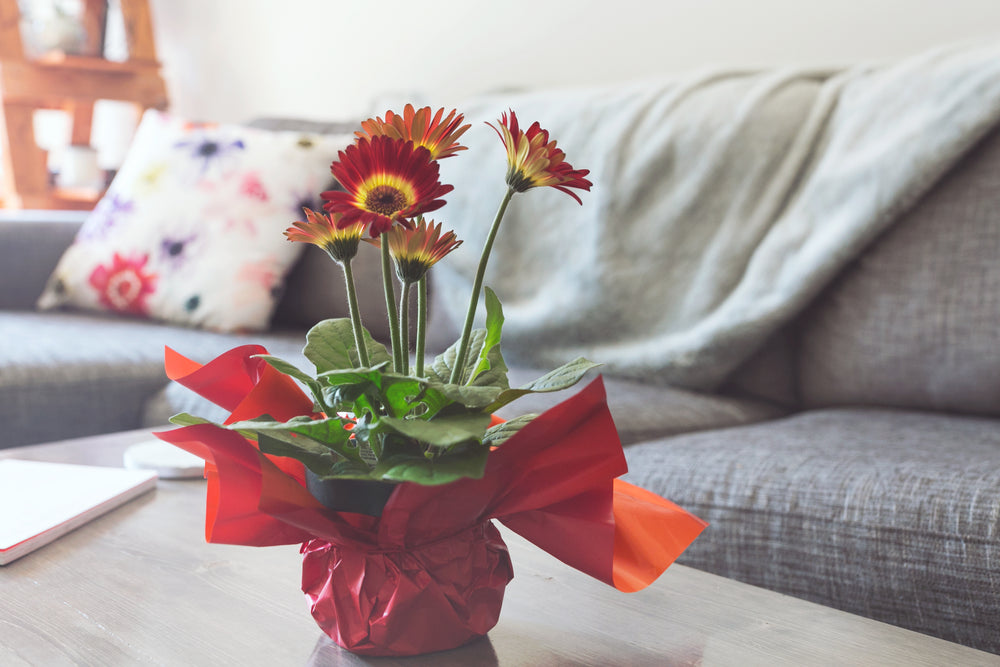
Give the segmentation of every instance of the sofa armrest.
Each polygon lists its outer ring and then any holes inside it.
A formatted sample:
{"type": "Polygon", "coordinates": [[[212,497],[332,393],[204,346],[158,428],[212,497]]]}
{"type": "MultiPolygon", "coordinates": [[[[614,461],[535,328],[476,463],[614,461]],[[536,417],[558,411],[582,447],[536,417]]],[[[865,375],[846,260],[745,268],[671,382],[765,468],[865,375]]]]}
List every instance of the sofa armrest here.
{"type": "Polygon", "coordinates": [[[88,212],[70,211],[0,211],[0,309],[33,309],[48,280],[64,251],[72,242],[88,212]]]}

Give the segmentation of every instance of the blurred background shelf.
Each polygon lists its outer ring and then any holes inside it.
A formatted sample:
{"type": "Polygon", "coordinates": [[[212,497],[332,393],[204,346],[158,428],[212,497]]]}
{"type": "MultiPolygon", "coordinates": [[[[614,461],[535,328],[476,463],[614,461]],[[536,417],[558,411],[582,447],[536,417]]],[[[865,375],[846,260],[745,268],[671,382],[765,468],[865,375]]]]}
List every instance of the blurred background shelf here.
{"type": "MultiPolygon", "coordinates": [[[[150,108],[165,109],[169,101],[156,56],[150,12],[147,0],[119,0],[128,52],[127,59],[120,62],[103,58],[103,32],[108,12],[107,0],[81,0],[80,27],[92,54],[80,55],[54,50],[32,55],[23,37],[23,17],[18,0],[0,0],[0,161],[0,206],[5,208],[90,209],[101,195],[104,183],[92,177],[58,187],[50,173],[48,153],[37,144],[33,116],[39,109],[64,110],[70,117],[70,148],[74,149],[78,158],[90,156],[94,106],[100,99],[131,103],[141,111],[150,108]]],[[[75,174],[64,173],[65,178],[97,175],[96,157],[85,171],[78,162],[75,174]]]]}

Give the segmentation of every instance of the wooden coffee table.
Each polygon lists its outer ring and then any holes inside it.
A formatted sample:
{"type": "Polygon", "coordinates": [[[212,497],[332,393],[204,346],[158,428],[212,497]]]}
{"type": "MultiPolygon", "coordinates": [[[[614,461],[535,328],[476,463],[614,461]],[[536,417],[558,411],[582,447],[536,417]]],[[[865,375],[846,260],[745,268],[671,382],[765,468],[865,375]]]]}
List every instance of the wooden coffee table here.
{"type": "MultiPolygon", "coordinates": [[[[260,548],[205,544],[203,533],[205,482],[159,480],[157,489],[0,569],[0,665],[350,665],[354,664],[449,665],[1000,665],[999,657],[677,565],[644,591],[626,595],[568,567],[506,530],[515,570],[498,624],[485,639],[456,650],[410,659],[365,659],[338,648],[315,626],[299,588],[300,560],[296,546],[260,548]]],[[[117,466],[127,445],[148,439],[148,432],[140,431],[0,451],[0,456],[117,466]]]]}

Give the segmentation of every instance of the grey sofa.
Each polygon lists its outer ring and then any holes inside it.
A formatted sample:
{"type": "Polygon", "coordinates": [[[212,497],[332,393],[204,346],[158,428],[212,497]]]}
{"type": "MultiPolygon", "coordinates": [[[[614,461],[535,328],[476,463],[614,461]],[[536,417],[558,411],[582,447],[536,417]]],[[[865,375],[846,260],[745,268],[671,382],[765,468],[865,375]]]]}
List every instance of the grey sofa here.
{"type": "MultiPolygon", "coordinates": [[[[630,480],[677,502],[712,524],[680,560],[688,565],[1000,654],[1000,309],[1000,134],[988,136],[849,266],[810,305],[716,391],[702,392],[644,384],[606,375],[610,405],[626,445],[630,480]]],[[[183,409],[211,416],[211,410],[179,387],[168,384],[161,368],[164,344],[202,362],[244,341],[262,343],[277,355],[298,361],[305,329],[319,318],[344,315],[338,272],[322,254],[310,248],[296,267],[269,333],[243,336],[221,335],[134,320],[77,313],[38,313],[32,307],[55,263],[79,226],[79,215],[5,213],[0,219],[0,404],[3,447],[164,423],[169,414],[183,409]]],[[[508,407],[513,413],[541,409],[563,397],[546,395],[508,407]]],[[[433,340],[445,341],[450,323],[432,315],[433,340]]],[[[512,383],[538,375],[533,370],[514,368],[512,383]]]]}
{"type": "Polygon", "coordinates": [[[682,561],[723,575],[1000,654],[1000,394],[1000,132],[994,131],[854,262],[803,313],[730,380],[727,390],[774,401],[789,411],[786,416],[757,423],[658,438],[626,449],[632,481],[677,501],[713,525],[686,553],[682,561]]]}

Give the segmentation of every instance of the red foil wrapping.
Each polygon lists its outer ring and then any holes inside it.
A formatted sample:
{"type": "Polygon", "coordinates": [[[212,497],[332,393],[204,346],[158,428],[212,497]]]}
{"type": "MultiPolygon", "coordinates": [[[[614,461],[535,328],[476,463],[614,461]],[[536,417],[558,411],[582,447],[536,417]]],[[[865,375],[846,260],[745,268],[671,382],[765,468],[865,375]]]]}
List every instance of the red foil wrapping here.
{"type": "MultiPolygon", "coordinates": [[[[492,453],[482,479],[461,479],[443,486],[397,485],[379,518],[323,508],[305,489],[303,466],[294,460],[266,455],[237,433],[209,425],[188,426],[156,435],[205,459],[208,484],[206,539],[211,542],[260,546],[301,543],[304,556],[302,585],[317,623],[338,644],[360,654],[405,656],[452,648],[487,633],[498,621],[504,588],[513,575],[507,549],[491,520],[495,519],[565,563],[628,593],[654,582],[707,525],[668,500],[618,479],[627,469],[621,444],[608,408],[602,379],[598,377],[580,392],[539,416],[492,453]]],[[[231,411],[230,422],[268,414],[279,420],[310,413],[313,404],[294,382],[253,355],[266,353],[260,346],[243,346],[201,366],[168,349],[166,363],[168,376],[231,411]]]]}
{"type": "Polygon", "coordinates": [[[322,629],[340,645],[355,652],[376,655],[409,655],[453,648],[486,634],[498,621],[505,587],[514,574],[507,549],[496,527],[490,522],[483,522],[456,535],[428,544],[394,550],[368,550],[315,539],[303,545],[304,558],[302,588],[310,602],[313,617],[322,629]]]}

